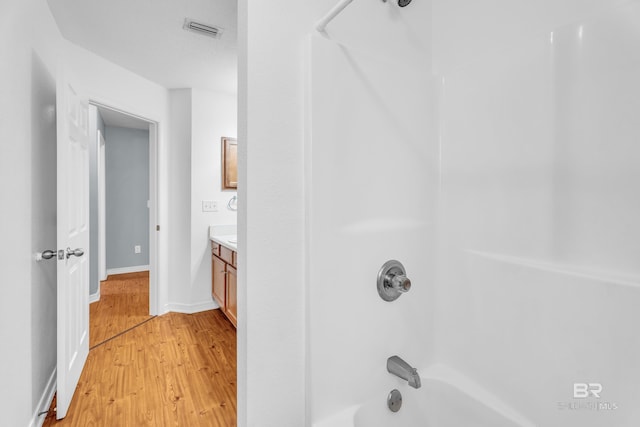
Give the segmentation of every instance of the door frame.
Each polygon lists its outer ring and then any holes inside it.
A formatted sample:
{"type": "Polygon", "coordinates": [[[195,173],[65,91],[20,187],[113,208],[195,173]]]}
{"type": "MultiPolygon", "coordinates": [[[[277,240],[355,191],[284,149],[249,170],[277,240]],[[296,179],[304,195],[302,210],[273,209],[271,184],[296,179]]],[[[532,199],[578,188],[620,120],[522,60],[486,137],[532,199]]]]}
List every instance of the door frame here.
{"type": "MultiPolygon", "coordinates": [[[[89,104],[100,108],[106,109],[138,119],[149,123],[149,315],[158,315],[160,307],[159,294],[159,285],[158,281],[159,273],[159,235],[157,227],[159,227],[159,145],[159,129],[160,123],[154,120],[129,112],[125,109],[97,100],[94,98],[89,98],[89,104]]],[[[98,255],[99,258],[107,255],[103,252],[98,255]]],[[[100,283],[98,283],[98,294],[100,291],[100,283]]],[[[99,212],[99,215],[105,215],[105,212],[99,212]]]]}
{"type": "Polygon", "coordinates": [[[97,294],[99,299],[100,293],[100,282],[107,279],[106,266],[106,187],[106,141],[103,134],[100,129],[96,129],[97,159],[98,199],[98,278],[97,294]]]}

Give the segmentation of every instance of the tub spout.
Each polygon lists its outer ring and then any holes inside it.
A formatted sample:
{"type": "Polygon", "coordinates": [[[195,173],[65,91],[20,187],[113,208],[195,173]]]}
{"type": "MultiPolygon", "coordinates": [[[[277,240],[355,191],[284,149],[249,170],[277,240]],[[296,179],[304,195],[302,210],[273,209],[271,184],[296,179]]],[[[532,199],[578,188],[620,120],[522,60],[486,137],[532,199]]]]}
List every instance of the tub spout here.
{"type": "Polygon", "coordinates": [[[398,356],[393,356],[388,358],[387,363],[387,371],[407,381],[410,386],[417,389],[421,387],[421,382],[420,377],[416,369],[412,367],[406,362],[398,356]]]}

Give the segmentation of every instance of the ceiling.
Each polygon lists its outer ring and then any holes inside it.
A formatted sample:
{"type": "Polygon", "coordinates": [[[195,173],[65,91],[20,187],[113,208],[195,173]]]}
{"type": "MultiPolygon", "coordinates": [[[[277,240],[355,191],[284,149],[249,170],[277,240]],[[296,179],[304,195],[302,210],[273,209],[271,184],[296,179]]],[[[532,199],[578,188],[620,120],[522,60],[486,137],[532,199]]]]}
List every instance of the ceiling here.
{"type": "Polygon", "coordinates": [[[215,90],[231,93],[237,93],[237,0],[47,0],[52,13],[63,36],[70,41],[106,59],[167,88],[197,88],[215,90]],[[222,27],[224,31],[220,40],[183,30],[185,17],[213,26],[222,27]]]}

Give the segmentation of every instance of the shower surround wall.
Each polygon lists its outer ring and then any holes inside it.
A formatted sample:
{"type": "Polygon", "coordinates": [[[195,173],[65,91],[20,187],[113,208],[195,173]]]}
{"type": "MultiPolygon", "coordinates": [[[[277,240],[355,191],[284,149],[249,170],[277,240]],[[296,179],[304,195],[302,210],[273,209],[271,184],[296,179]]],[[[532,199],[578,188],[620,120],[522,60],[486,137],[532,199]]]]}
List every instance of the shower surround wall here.
{"type": "Polygon", "coordinates": [[[438,273],[436,282],[435,359],[459,370],[479,382],[539,426],[634,426],[639,424],[640,358],[637,329],[640,319],[640,177],[638,172],[640,163],[640,3],[636,1],[434,1],[434,69],[441,83],[438,109],[441,152],[441,184],[438,208],[438,273]],[[600,397],[574,398],[574,383],[601,383],[600,397]]]}
{"type": "Polygon", "coordinates": [[[386,359],[396,353],[415,366],[424,366],[429,355],[433,353],[429,337],[433,335],[434,222],[437,177],[436,148],[432,109],[434,101],[429,62],[430,32],[425,30],[423,18],[429,15],[429,2],[420,1],[403,10],[381,2],[355,2],[327,27],[328,39],[316,34],[309,41],[309,131],[307,149],[307,230],[310,387],[310,419],[314,423],[346,407],[379,395],[383,402],[387,392],[399,386],[400,380],[386,372],[386,359]],[[384,302],[377,294],[376,277],[379,268],[389,259],[397,259],[403,263],[413,284],[411,291],[392,303],[384,302]]]}
{"type": "Polygon", "coordinates": [[[537,426],[637,426],[640,422],[640,347],[635,329],[640,322],[640,144],[640,32],[640,2],[618,0],[509,1],[435,0],[381,11],[377,2],[354,2],[328,26],[329,40],[315,35],[310,42],[307,164],[307,248],[310,422],[315,423],[347,407],[375,398],[383,404],[388,391],[402,384],[385,371],[386,357],[397,353],[423,372],[433,362],[458,370],[537,426]],[[390,257],[403,261],[415,286],[394,303],[384,303],[375,292],[376,270],[390,257]],[[579,398],[573,396],[575,383],[601,384],[600,397],[579,398]]]}

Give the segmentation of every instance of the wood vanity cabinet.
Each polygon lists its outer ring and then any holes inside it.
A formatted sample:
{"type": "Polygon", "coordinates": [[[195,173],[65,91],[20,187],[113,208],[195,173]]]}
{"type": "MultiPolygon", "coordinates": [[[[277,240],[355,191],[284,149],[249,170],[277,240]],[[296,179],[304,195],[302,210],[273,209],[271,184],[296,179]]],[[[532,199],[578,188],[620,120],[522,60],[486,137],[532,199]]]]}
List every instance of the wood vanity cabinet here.
{"type": "Polygon", "coordinates": [[[236,260],[237,256],[236,252],[212,241],[212,295],[219,305],[221,310],[229,319],[234,326],[237,326],[237,277],[236,260]]]}
{"type": "Polygon", "coordinates": [[[237,269],[227,264],[227,273],[228,273],[226,277],[227,281],[226,294],[226,314],[232,323],[237,327],[237,269]]]}
{"type": "Polygon", "coordinates": [[[226,264],[221,259],[216,256],[212,256],[212,295],[218,303],[223,311],[226,299],[226,286],[225,281],[226,277],[226,264]]]}

